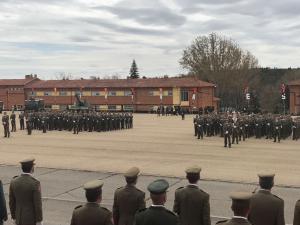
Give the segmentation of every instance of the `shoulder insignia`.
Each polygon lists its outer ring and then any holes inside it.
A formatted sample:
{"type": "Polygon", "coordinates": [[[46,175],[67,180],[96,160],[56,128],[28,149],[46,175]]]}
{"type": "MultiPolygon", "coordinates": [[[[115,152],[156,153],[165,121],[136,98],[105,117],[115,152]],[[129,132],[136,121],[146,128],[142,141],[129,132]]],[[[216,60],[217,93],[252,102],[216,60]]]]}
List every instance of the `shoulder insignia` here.
{"type": "Polygon", "coordinates": [[[118,188],[116,189],[118,190],[122,188],[124,187],[120,187],[118,188]]]}
{"type": "Polygon", "coordinates": [[[82,207],[82,205],[79,205],[74,208],[74,209],[78,209],[82,207]]]}
{"type": "Polygon", "coordinates": [[[278,196],[273,194],[273,196],[277,198],[278,199],[283,201],[283,199],[279,197],[278,196]]]}
{"type": "Polygon", "coordinates": [[[139,209],[137,212],[139,213],[144,211],[148,209],[146,208],[142,208],[144,209],[139,209]]]}
{"type": "Polygon", "coordinates": [[[174,216],[178,217],[177,216],[174,212],[173,212],[167,209],[166,210],[166,211],[174,216]]]}
{"type": "Polygon", "coordinates": [[[225,223],[229,220],[222,220],[217,222],[215,223],[217,224],[225,223]]]}
{"type": "Polygon", "coordinates": [[[14,179],[20,176],[17,175],[12,178],[13,179],[14,179]]]}
{"type": "Polygon", "coordinates": [[[180,187],[175,190],[177,191],[183,189],[185,187],[180,187]]]}
{"type": "Polygon", "coordinates": [[[110,210],[106,208],[101,206],[100,208],[106,211],[110,212],[110,210]]]}

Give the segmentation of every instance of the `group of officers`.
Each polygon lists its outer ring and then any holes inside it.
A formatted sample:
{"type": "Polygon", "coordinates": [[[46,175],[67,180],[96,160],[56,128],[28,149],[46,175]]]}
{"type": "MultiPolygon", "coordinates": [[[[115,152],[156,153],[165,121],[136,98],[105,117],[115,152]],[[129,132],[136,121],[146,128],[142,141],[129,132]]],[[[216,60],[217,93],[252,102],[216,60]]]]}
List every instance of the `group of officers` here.
{"type": "MultiPolygon", "coordinates": [[[[185,170],[188,183],[186,187],[181,187],[176,190],[173,211],[166,209],[165,206],[169,184],[165,179],[159,179],[150,183],[147,188],[150,193],[150,198],[152,201],[152,205],[146,209],[146,204],[145,193],[136,187],[140,170],[136,167],[131,168],[124,173],[126,185],[115,190],[112,211],[101,206],[103,181],[99,180],[95,180],[88,182],[83,185],[87,202],[86,204],[75,207],[70,223],[72,225],[182,225],[211,225],[210,212],[210,198],[209,194],[199,188],[198,182],[200,178],[201,167],[193,166],[185,170]]],[[[267,174],[258,174],[260,189],[252,193],[244,192],[235,192],[230,195],[232,202],[231,208],[233,212],[233,216],[231,219],[217,222],[217,224],[226,225],[235,225],[239,224],[248,225],[285,225],[284,212],[284,200],[272,194],[271,190],[274,185],[274,178],[275,174],[267,174]]],[[[32,175],[34,171],[35,159],[26,159],[21,161],[22,174],[13,178],[10,183],[9,190],[9,206],[12,219],[16,225],[41,225],[43,220],[42,200],[41,187],[40,182],[32,175]]],[[[2,225],[7,219],[7,215],[6,204],[3,192],[3,187],[1,182],[0,189],[0,224],[2,225]]],[[[296,204],[294,214],[294,221],[293,225],[300,225],[300,199],[296,204]]]]}
{"type": "Polygon", "coordinates": [[[217,136],[224,137],[224,147],[231,147],[231,144],[237,144],[241,141],[244,141],[248,138],[254,137],[258,139],[264,138],[273,140],[275,142],[280,142],[281,139],[285,139],[291,136],[293,140],[298,140],[300,137],[300,119],[294,118],[288,115],[280,115],[268,114],[264,115],[256,114],[243,114],[232,112],[234,113],[214,114],[198,115],[193,119],[194,127],[194,134],[198,139],[202,139],[205,135],[208,137],[213,136],[217,136]]]}
{"type": "MultiPolygon", "coordinates": [[[[94,131],[99,132],[103,132],[124,129],[129,129],[133,127],[133,117],[132,113],[111,113],[89,112],[79,112],[62,111],[58,112],[36,112],[28,113],[25,115],[22,111],[19,115],[20,129],[23,130],[25,129],[25,123],[29,135],[31,136],[32,130],[41,130],[44,134],[48,131],[56,130],[60,131],[64,130],[71,131],[75,134],[84,131],[92,132],[94,131]]],[[[9,138],[10,134],[10,122],[11,124],[11,132],[16,132],[16,116],[13,111],[9,117],[5,111],[2,117],[2,122],[4,129],[4,136],[9,138]]]]}

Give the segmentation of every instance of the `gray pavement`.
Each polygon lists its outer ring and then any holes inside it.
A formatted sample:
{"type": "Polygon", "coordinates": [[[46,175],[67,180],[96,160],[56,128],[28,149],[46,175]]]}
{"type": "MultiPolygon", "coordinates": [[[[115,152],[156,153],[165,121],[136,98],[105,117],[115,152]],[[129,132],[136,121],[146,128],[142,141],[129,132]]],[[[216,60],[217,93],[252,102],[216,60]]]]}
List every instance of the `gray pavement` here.
{"type": "MultiPolygon", "coordinates": [[[[35,177],[41,181],[43,199],[44,225],[64,225],[69,224],[74,207],[85,202],[84,191],[83,193],[82,184],[90,180],[97,179],[101,179],[104,181],[102,206],[112,209],[113,195],[115,189],[124,185],[124,179],[122,174],[96,172],[69,170],[45,168],[36,168],[35,177]]],[[[224,217],[231,217],[229,193],[233,191],[245,190],[246,191],[253,191],[257,186],[254,184],[246,184],[217,181],[206,181],[202,180],[199,185],[202,189],[210,194],[210,199],[212,220],[212,224],[224,217]]],[[[285,216],[287,225],[292,223],[294,207],[296,200],[300,198],[300,189],[293,187],[280,187],[276,186],[272,192],[281,197],[285,200],[285,216]]],[[[4,184],[4,188],[8,204],[8,191],[10,179],[14,176],[20,174],[20,168],[15,166],[0,165],[0,178],[4,184]]],[[[186,185],[186,181],[182,178],[170,177],[162,177],[168,180],[171,186],[168,193],[167,208],[172,209],[174,198],[174,192],[178,187],[186,185]]],[[[146,198],[150,197],[146,187],[152,181],[158,178],[157,176],[141,175],[138,182],[137,186],[146,192],[146,198]]],[[[146,205],[151,205],[150,200],[148,200],[146,205]]],[[[5,224],[12,224],[10,220],[5,224]]]]}

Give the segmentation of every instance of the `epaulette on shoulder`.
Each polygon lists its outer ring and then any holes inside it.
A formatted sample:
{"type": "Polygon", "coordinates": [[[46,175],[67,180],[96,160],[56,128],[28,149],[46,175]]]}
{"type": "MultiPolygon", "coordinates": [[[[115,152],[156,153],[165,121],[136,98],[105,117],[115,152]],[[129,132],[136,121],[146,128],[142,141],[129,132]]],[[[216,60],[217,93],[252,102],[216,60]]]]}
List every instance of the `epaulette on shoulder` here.
{"type": "Polygon", "coordinates": [[[20,176],[17,175],[12,178],[13,179],[14,179],[20,176]]]}
{"type": "Polygon", "coordinates": [[[102,209],[106,211],[110,212],[109,209],[106,208],[101,206],[101,210],[102,209]]]}
{"type": "Polygon", "coordinates": [[[78,209],[82,207],[84,205],[79,205],[74,208],[74,209],[78,209]]]}
{"type": "Polygon", "coordinates": [[[178,191],[184,188],[183,186],[178,188],[175,190],[178,191]]]}
{"type": "Polygon", "coordinates": [[[283,201],[283,199],[279,197],[278,196],[273,194],[273,196],[282,201],[283,201]]]}
{"type": "Polygon", "coordinates": [[[119,190],[123,188],[123,186],[118,188],[115,190],[119,190]]]}
{"type": "Polygon", "coordinates": [[[142,212],[148,209],[146,208],[142,208],[144,209],[140,209],[136,212],[138,213],[142,212]]]}
{"type": "Polygon", "coordinates": [[[217,222],[215,223],[217,224],[225,223],[229,220],[222,220],[217,222]]]}
{"type": "Polygon", "coordinates": [[[170,214],[171,214],[176,217],[178,216],[173,212],[167,209],[165,210],[170,214]]]}

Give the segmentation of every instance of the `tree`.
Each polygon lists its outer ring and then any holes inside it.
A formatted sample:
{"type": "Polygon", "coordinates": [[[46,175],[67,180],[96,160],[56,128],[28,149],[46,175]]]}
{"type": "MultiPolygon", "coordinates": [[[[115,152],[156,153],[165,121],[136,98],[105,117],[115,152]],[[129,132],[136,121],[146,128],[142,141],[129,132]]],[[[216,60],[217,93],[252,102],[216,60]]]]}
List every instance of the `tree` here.
{"type": "Polygon", "coordinates": [[[207,36],[200,36],[195,39],[192,44],[183,51],[183,55],[180,61],[180,63],[183,68],[188,70],[190,75],[196,76],[203,80],[217,84],[218,87],[217,94],[221,99],[221,107],[232,107],[238,109],[245,102],[243,91],[245,85],[250,85],[251,76],[256,73],[255,67],[256,69],[258,66],[258,60],[248,51],[242,50],[237,43],[232,40],[214,33],[212,33],[207,36]]]}
{"type": "Polygon", "coordinates": [[[130,69],[130,73],[129,74],[131,79],[137,79],[139,78],[139,74],[137,65],[134,59],[133,61],[130,69]]]}

